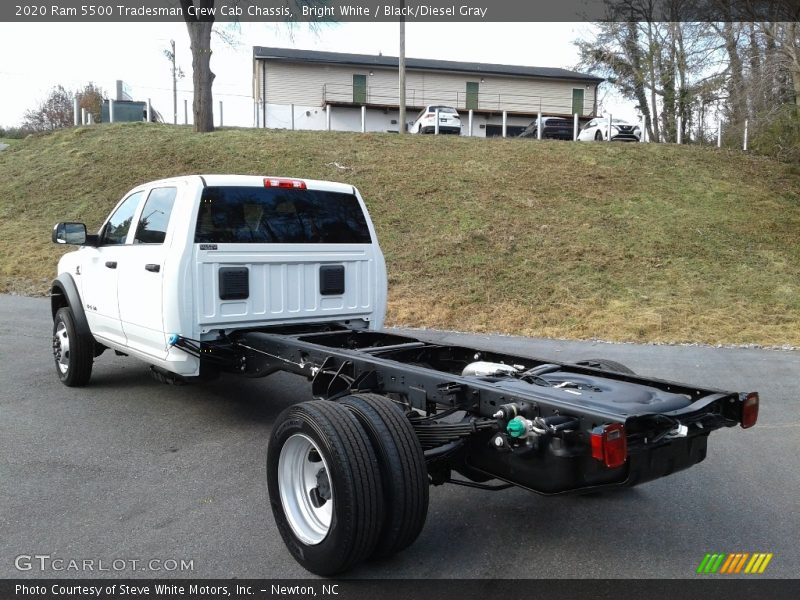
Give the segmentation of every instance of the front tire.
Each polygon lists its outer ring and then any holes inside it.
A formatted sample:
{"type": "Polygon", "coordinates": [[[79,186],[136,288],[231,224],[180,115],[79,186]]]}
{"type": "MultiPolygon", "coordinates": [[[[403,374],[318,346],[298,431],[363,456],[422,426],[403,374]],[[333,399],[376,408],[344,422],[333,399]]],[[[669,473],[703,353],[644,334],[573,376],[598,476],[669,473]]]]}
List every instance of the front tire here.
{"type": "Polygon", "coordinates": [[[87,384],[91,376],[93,361],[95,340],[90,336],[80,335],[77,331],[73,314],[71,308],[63,307],[57,311],[54,319],[52,347],[56,370],[59,380],[68,387],[79,387],[87,384]]]}
{"type": "Polygon", "coordinates": [[[635,372],[624,364],[612,360],[601,358],[597,358],[595,359],[588,359],[576,362],[575,364],[594,368],[605,371],[615,372],[632,375],[635,375],[635,372]]]}
{"type": "Polygon", "coordinates": [[[401,409],[388,398],[377,394],[361,393],[348,396],[338,401],[353,413],[365,430],[377,455],[381,473],[385,504],[385,519],[373,558],[386,558],[410,546],[418,537],[424,526],[427,515],[429,499],[428,474],[423,450],[412,425],[401,409]]]}
{"type": "Polygon", "coordinates": [[[270,439],[267,460],[267,481],[272,511],[280,533],[291,554],[304,568],[318,575],[328,576],[348,570],[371,555],[376,546],[383,521],[383,496],[378,461],[367,434],[347,407],[328,401],[312,401],[298,404],[287,409],[278,417],[270,439]]]}
{"type": "Polygon", "coordinates": [[[603,134],[599,131],[597,131],[594,138],[596,142],[597,141],[603,141],[603,134]]]}

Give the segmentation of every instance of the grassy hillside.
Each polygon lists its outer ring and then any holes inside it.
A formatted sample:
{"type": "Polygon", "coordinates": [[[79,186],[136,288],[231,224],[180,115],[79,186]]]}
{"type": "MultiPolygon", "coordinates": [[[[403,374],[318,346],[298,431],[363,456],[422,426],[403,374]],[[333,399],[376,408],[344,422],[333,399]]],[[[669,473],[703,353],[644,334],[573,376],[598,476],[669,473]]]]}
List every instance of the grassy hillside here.
{"type": "Polygon", "coordinates": [[[27,139],[0,153],[0,292],[43,293],[54,273],[58,249],[49,242],[52,224],[59,220],[82,220],[95,229],[124,192],[143,181],[186,173],[270,174],[340,180],[357,184],[367,201],[386,255],[390,280],[389,324],[577,338],[720,343],[800,344],[800,169],[766,159],[707,148],[648,145],[590,144],[368,134],[225,130],[208,135],[195,135],[185,128],[139,124],[70,129],[48,136],[27,139]]]}

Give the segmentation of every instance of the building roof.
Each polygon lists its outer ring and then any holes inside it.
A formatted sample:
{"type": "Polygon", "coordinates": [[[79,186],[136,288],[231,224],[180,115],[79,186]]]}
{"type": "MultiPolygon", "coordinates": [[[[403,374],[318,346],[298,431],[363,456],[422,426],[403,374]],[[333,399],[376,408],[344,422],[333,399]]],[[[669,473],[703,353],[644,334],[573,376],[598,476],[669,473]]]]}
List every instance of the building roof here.
{"type": "MultiPolygon", "coordinates": [[[[602,82],[603,78],[564,69],[556,68],[523,66],[411,58],[406,58],[406,68],[410,70],[425,70],[473,73],[479,75],[501,75],[537,78],[549,78],[596,82],[602,82]]],[[[254,59],[261,60],[267,59],[294,62],[347,65],[366,67],[398,68],[398,57],[379,55],[367,55],[292,49],[254,46],[254,59]]]]}

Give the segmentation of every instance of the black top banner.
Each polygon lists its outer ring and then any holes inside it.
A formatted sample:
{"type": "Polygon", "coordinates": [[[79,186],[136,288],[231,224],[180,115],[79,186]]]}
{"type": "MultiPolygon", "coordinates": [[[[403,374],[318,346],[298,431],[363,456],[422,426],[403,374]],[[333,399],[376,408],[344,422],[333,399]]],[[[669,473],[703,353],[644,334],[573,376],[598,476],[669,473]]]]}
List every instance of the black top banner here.
{"type": "Polygon", "coordinates": [[[165,21],[276,22],[349,22],[396,21],[402,18],[410,22],[499,22],[694,21],[800,21],[800,0],[560,0],[554,1],[506,0],[200,0],[4,0],[0,5],[0,21],[11,22],[161,22],[165,21]]]}

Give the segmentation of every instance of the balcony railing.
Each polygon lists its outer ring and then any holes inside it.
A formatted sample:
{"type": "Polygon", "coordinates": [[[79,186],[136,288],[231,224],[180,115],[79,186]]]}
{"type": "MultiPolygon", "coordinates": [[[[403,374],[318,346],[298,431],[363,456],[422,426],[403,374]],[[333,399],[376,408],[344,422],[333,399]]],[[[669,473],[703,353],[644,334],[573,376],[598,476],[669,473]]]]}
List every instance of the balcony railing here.
{"type": "MultiPolygon", "coordinates": [[[[420,108],[429,105],[442,105],[451,106],[460,111],[465,111],[471,108],[477,111],[494,112],[503,112],[534,113],[541,112],[551,114],[557,113],[572,114],[572,94],[550,95],[525,95],[502,93],[488,93],[480,91],[476,94],[469,94],[465,91],[445,90],[430,90],[407,88],[406,93],[406,106],[420,108]]],[[[397,87],[368,86],[356,90],[352,84],[327,83],[323,85],[323,104],[344,104],[389,107],[398,107],[399,92],[397,87]]]]}

